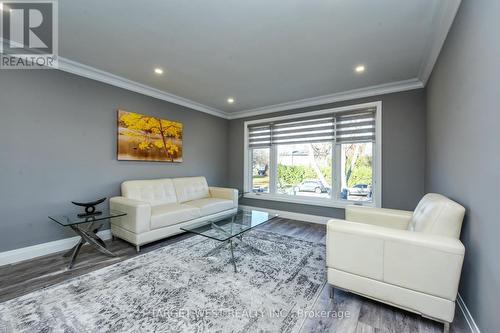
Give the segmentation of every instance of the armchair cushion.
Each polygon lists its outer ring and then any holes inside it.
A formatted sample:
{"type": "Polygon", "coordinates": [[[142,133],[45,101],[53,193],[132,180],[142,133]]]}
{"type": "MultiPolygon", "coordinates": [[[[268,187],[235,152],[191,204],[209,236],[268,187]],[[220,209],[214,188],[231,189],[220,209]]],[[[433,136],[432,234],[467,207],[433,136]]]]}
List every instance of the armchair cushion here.
{"type": "Polygon", "coordinates": [[[415,210],[410,224],[408,229],[414,231],[439,235],[457,238],[459,238],[465,211],[464,207],[442,195],[434,193],[429,193],[422,198],[415,210]]]}
{"type": "Polygon", "coordinates": [[[358,223],[341,221],[343,220],[331,219],[327,225],[327,251],[326,256],[327,266],[351,273],[378,280],[383,280],[383,240],[379,239],[375,237],[371,238],[363,234],[362,229],[363,226],[370,227],[369,225],[362,225],[358,223]]]}
{"type": "Polygon", "coordinates": [[[390,209],[369,207],[363,206],[352,205],[346,207],[346,220],[350,221],[387,227],[406,230],[412,218],[413,212],[409,211],[390,209]]]}
{"type": "Polygon", "coordinates": [[[158,205],[152,207],[151,216],[151,229],[156,229],[176,224],[200,217],[201,216],[200,209],[195,207],[182,204],[173,203],[173,204],[158,205]]]}

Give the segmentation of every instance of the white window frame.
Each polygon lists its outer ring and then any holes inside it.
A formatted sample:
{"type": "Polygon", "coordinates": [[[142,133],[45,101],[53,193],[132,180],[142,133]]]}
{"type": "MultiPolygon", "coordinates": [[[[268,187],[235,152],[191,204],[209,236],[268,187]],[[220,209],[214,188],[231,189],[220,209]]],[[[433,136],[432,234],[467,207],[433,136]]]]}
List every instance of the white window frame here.
{"type": "MultiPolygon", "coordinates": [[[[248,121],[244,121],[244,167],[243,173],[245,198],[285,202],[339,208],[344,208],[349,205],[353,204],[366,206],[381,207],[382,201],[382,101],[372,102],[328,109],[309,112],[248,121]],[[342,112],[371,107],[376,107],[375,120],[375,140],[373,156],[373,199],[369,202],[344,200],[339,198],[339,191],[334,187],[339,186],[340,167],[340,163],[336,163],[332,166],[333,172],[333,181],[332,194],[331,198],[318,198],[302,196],[292,196],[284,194],[277,194],[275,190],[276,183],[275,180],[277,169],[277,160],[276,145],[270,146],[270,185],[269,187],[270,193],[255,193],[251,192],[252,177],[252,168],[250,155],[250,151],[248,145],[248,126],[264,122],[287,120],[308,116],[312,116],[342,112]]],[[[335,143],[332,147],[332,154],[334,161],[340,158],[340,149],[335,149],[335,143]]]]}

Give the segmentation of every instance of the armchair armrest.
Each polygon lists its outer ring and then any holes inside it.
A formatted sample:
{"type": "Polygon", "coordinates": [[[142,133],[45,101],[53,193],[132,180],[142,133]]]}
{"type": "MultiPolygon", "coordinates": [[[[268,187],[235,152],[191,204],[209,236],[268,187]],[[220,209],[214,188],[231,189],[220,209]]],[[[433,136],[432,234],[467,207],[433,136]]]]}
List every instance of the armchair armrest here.
{"type": "Polygon", "coordinates": [[[129,231],[135,233],[142,233],[150,230],[151,206],[149,203],[131,199],[124,197],[114,197],[109,200],[110,204],[110,209],[121,211],[127,213],[127,215],[122,217],[111,220],[111,223],[129,231]]]}
{"type": "Polygon", "coordinates": [[[414,212],[401,210],[380,208],[361,206],[351,205],[346,207],[346,220],[348,221],[376,225],[397,229],[406,230],[414,212]]]}
{"type": "Polygon", "coordinates": [[[329,220],[327,228],[327,266],[361,276],[378,280],[390,284],[454,301],[456,298],[465,249],[463,245],[458,239],[422,233],[338,220],[329,220]]]}
{"type": "Polygon", "coordinates": [[[214,187],[209,187],[210,196],[216,198],[231,200],[233,201],[234,208],[238,206],[238,190],[230,188],[214,187]]]}

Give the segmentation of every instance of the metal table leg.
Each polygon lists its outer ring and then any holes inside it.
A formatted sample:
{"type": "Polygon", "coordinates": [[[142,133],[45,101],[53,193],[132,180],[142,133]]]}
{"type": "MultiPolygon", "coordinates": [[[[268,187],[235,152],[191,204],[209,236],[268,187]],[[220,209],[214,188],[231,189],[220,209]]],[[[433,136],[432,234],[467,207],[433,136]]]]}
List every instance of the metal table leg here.
{"type": "MultiPolygon", "coordinates": [[[[211,225],[212,228],[219,231],[223,234],[231,238],[226,242],[224,242],[208,252],[203,256],[208,256],[214,253],[223,247],[227,246],[229,242],[229,244],[231,255],[231,261],[233,265],[235,273],[237,273],[237,269],[234,254],[234,248],[236,244],[233,241],[233,240],[238,242],[237,244],[241,244],[247,247],[252,251],[260,255],[267,255],[267,253],[259,249],[258,249],[244,241],[243,240],[243,233],[237,236],[232,236],[232,233],[227,231],[223,228],[212,222],[211,225]]],[[[234,227],[232,222],[231,227],[234,227]]],[[[233,221],[234,223],[234,216],[233,221]]]]}
{"type": "MultiPolygon", "coordinates": [[[[82,237],[79,242],[72,248],[69,250],[64,254],[63,253],[63,257],[66,257],[73,256],[74,253],[77,248],[80,247],[85,244],[85,241],[82,237]]],[[[94,222],[92,222],[88,225],[87,229],[92,231],[93,233],[94,234],[98,234],[97,233],[102,226],[102,224],[95,228],[94,227],[94,222]]],[[[106,247],[105,243],[96,235],[96,237],[101,245],[101,246],[106,247]]]]}
{"type": "Polygon", "coordinates": [[[81,238],[80,237],[80,241],[73,247],[65,253],[64,252],[63,257],[69,257],[74,255],[74,253],[77,249],[77,247],[79,252],[79,248],[86,242],[81,238]]]}
{"type": "Polygon", "coordinates": [[[207,257],[210,256],[215,253],[222,248],[227,246],[228,245],[226,241],[224,241],[216,247],[210,250],[210,251],[203,255],[203,257],[207,257]]]}
{"type": "Polygon", "coordinates": [[[251,251],[252,251],[260,255],[268,255],[267,253],[257,248],[242,240],[242,238],[234,238],[235,242],[236,240],[238,244],[241,244],[251,249],[251,251]]]}
{"type": "Polygon", "coordinates": [[[229,240],[230,246],[231,256],[231,260],[234,268],[234,272],[237,273],[236,261],[235,260],[233,248],[233,243],[231,239],[229,240]]]}
{"type": "Polygon", "coordinates": [[[68,266],[68,269],[72,269],[76,260],[77,255],[78,255],[80,250],[82,246],[85,242],[82,238],[77,245],[73,248],[72,256],[70,262],[68,266]]]}
{"type": "Polygon", "coordinates": [[[81,238],[79,242],[70,250],[63,255],[65,257],[72,256],[68,265],[68,269],[71,269],[74,265],[77,257],[81,249],[84,244],[88,243],[102,253],[112,257],[116,257],[117,255],[106,249],[106,245],[104,242],[97,234],[98,231],[102,225],[94,229],[94,224],[92,221],[87,228],[81,228],[77,225],[71,225],[71,227],[81,238]]]}
{"type": "Polygon", "coordinates": [[[101,245],[104,243],[100,237],[95,234],[91,231],[86,231],[75,226],[71,226],[74,231],[79,235],[87,242],[99,251],[104,254],[115,257],[116,255],[108,250],[103,246],[101,245]]]}

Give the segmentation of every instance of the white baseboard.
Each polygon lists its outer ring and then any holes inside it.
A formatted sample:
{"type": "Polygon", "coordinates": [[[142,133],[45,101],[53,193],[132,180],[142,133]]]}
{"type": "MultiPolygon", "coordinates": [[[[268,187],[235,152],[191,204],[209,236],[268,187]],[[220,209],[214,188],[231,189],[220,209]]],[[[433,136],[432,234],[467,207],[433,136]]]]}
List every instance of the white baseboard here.
{"type": "MultiPolygon", "coordinates": [[[[67,250],[73,247],[81,238],[78,236],[68,238],[49,242],[26,247],[8,251],[0,252],[0,266],[16,263],[22,261],[27,260],[57,252],[67,250]]],[[[321,224],[326,224],[330,217],[321,216],[284,211],[268,209],[257,207],[240,205],[239,208],[253,209],[267,212],[273,214],[278,214],[280,217],[309,222],[321,224]]],[[[108,229],[98,232],[98,235],[104,240],[111,239],[111,230],[108,229]]]]}
{"type": "MultiPolygon", "coordinates": [[[[67,238],[58,240],[21,248],[4,252],[0,252],[0,266],[6,265],[30,259],[69,249],[73,247],[80,240],[79,236],[67,238]]],[[[106,240],[111,238],[111,230],[107,229],[98,232],[99,237],[106,240]]]]}
{"type": "Polygon", "coordinates": [[[246,209],[250,209],[262,211],[267,212],[271,214],[276,214],[280,217],[296,220],[303,221],[320,224],[326,224],[328,220],[333,217],[328,217],[308,214],[298,213],[286,211],[271,209],[252,206],[244,205],[239,205],[239,208],[246,209]]]}
{"type": "Polygon", "coordinates": [[[458,295],[457,302],[460,309],[463,314],[472,333],[480,333],[480,331],[470,312],[467,307],[463,299],[459,293],[458,295]]]}

